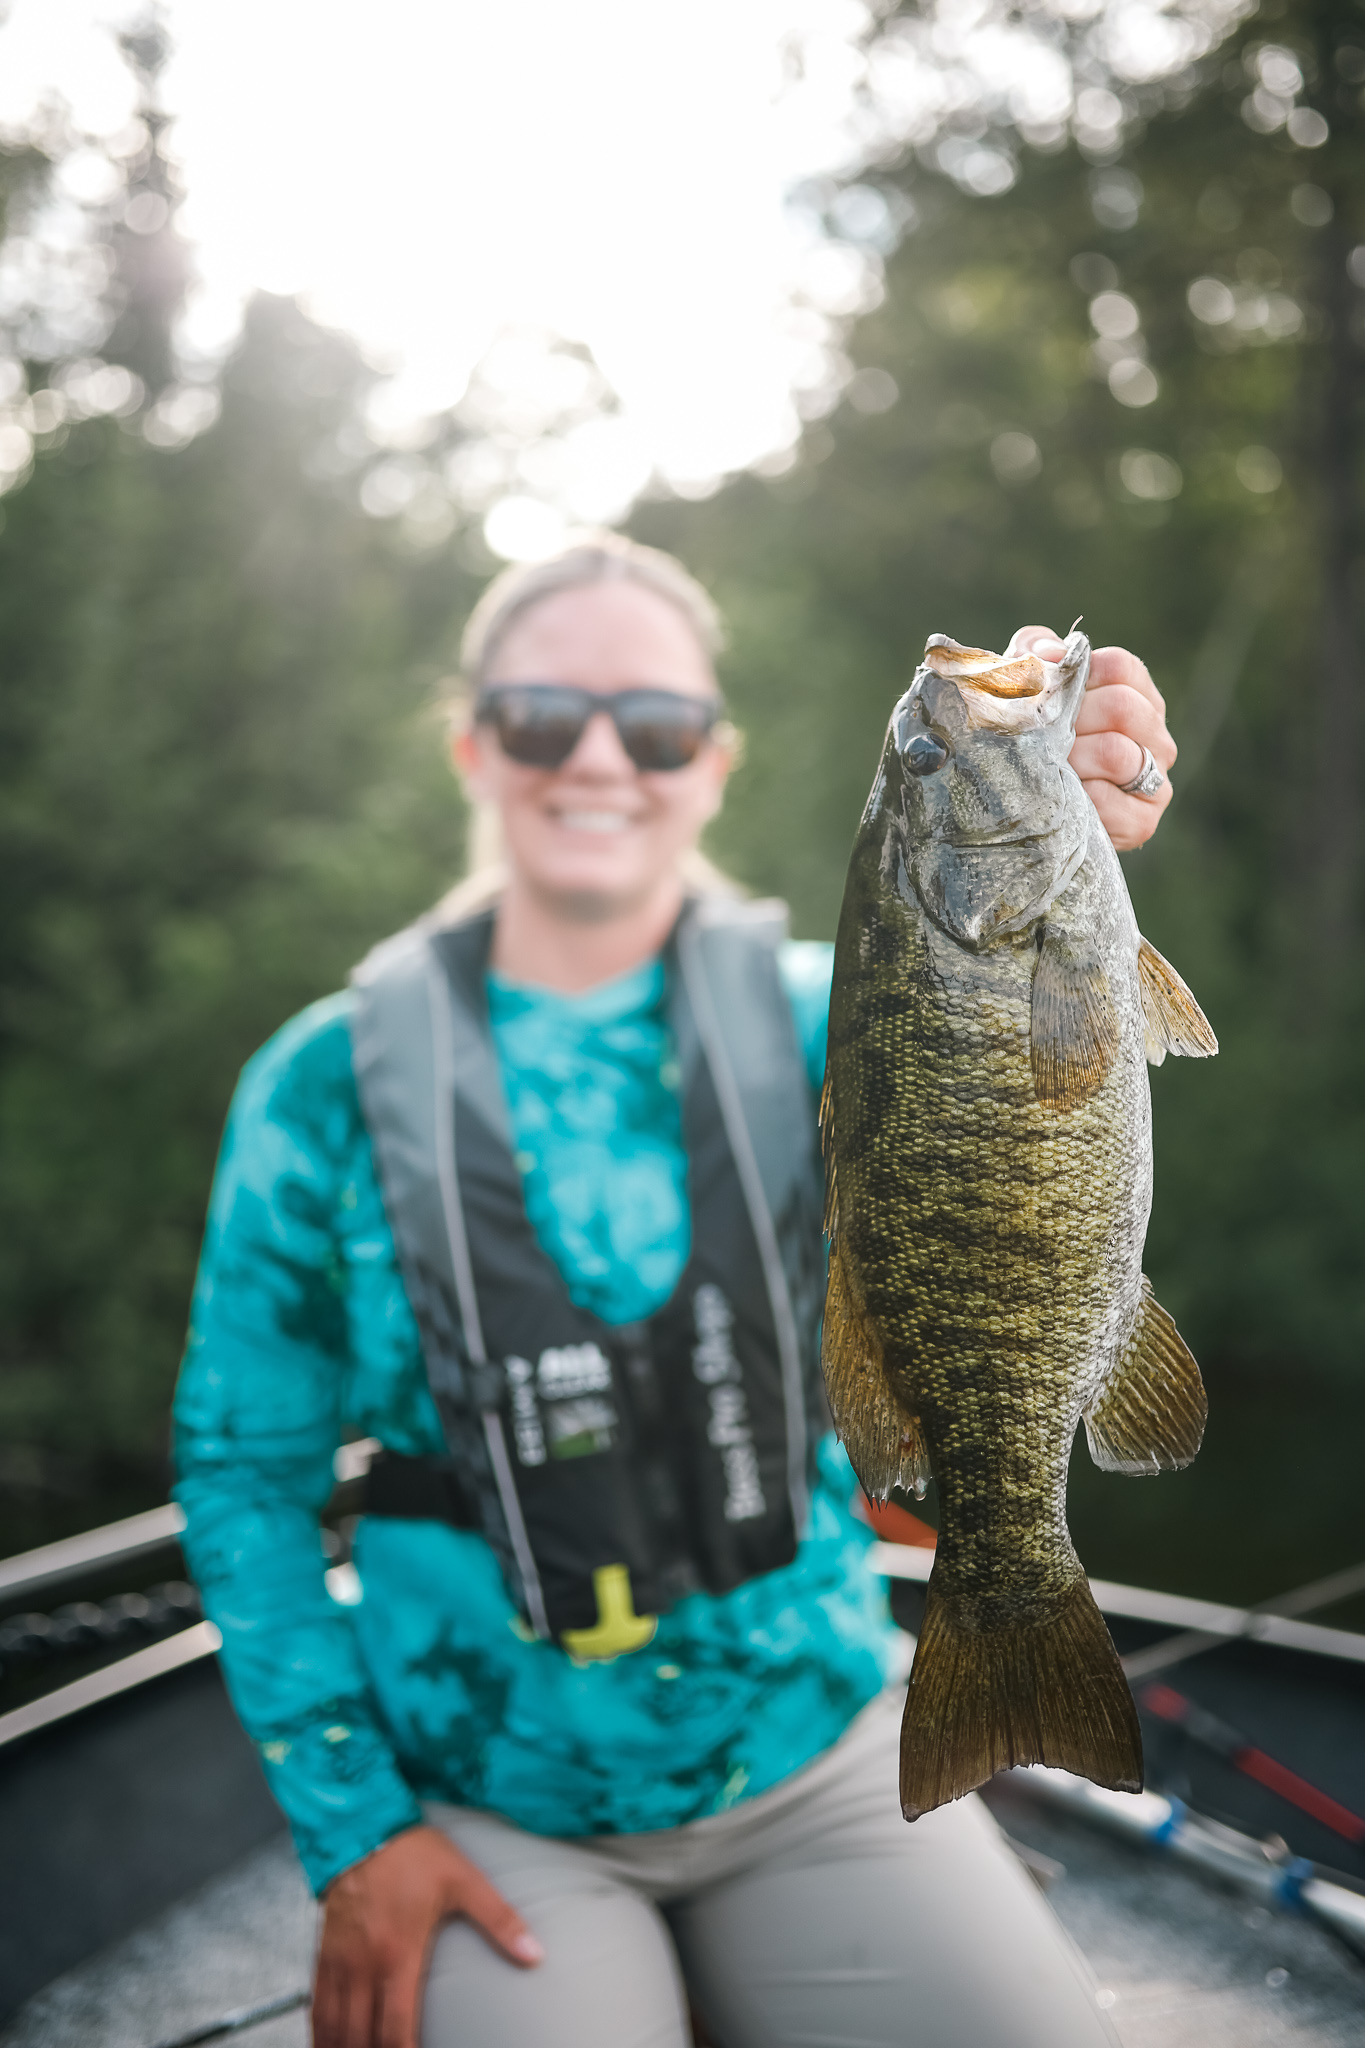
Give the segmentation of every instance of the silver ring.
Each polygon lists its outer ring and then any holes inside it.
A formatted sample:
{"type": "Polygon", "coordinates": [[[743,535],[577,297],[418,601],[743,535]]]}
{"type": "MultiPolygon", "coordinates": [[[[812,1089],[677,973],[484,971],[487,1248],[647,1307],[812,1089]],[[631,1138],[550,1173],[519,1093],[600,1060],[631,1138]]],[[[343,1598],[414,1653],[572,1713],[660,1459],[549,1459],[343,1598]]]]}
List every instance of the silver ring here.
{"type": "Polygon", "coordinates": [[[1142,764],[1138,773],[1129,781],[1118,786],[1122,791],[1145,799],[1151,799],[1161,788],[1167,779],[1164,772],[1158,767],[1150,750],[1144,746],[1142,764]]]}

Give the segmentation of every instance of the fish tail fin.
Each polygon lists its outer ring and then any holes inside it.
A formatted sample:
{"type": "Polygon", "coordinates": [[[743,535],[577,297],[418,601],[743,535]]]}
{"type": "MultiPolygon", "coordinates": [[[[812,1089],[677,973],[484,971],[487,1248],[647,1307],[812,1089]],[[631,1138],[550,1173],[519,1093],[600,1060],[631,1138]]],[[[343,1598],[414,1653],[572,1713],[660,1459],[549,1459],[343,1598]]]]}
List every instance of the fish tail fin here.
{"type": "Polygon", "coordinates": [[[931,1580],[901,1729],[901,1802],[908,1821],[971,1791],[1004,1768],[1039,1763],[1060,1767],[1113,1790],[1139,1791],[1143,1780],[1142,1740],[1136,1711],[1113,1644],[1083,1576],[1044,1621],[1005,1629],[968,1629],[955,1618],[951,1601],[938,1594],[931,1580]]]}

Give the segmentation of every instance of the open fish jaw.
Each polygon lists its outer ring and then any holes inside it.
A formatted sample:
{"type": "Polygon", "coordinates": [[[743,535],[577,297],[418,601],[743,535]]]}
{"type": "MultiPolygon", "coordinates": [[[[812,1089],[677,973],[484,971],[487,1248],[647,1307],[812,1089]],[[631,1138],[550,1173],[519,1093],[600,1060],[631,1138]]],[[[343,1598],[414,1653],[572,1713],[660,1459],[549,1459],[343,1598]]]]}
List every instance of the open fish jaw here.
{"type": "MultiPolygon", "coordinates": [[[[1180,980],[1147,968],[1117,857],[1064,759],[1070,730],[1020,729],[1014,766],[999,723],[925,721],[910,694],[897,709],[851,864],[837,943],[824,1111],[832,1241],[824,1358],[832,1412],[861,1480],[879,1494],[932,1468],[940,1494],[940,1541],[904,1720],[901,1796],[908,1818],[957,1796],[1008,1764],[1049,1761],[1119,1788],[1141,1783],[1141,1745],[1133,1703],[1065,1525],[1069,1449],[1083,1415],[1098,1463],[1127,1472],[1169,1468],[1192,1457],[1203,1421],[1197,1368],[1142,1280],[1141,1255],[1151,1195],[1150,1107],[1144,1059],[1156,1035],[1167,1050],[1212,1050],[1212,1035],[1180,980]],[[946,902],[969,860],[1008,901],[1036,905],[1017,927],[986,903],[969,929],[946,902]],[[985,851],[951,841],[963,808],[934,775],[969,780],[974,801],[1009,808],[985,851]],[[1199,1016],[1152,1018],[1157,982],[1199,1016]]],[[[963,701],[997,658],[937,637],[916,683],[963,701]]],[[[1047,697],[1079,701],[1089,651],[1082,643],[1044,684],[1047,697]]]]}
{"type": "Polygon", "coordinates": [[[1084,635],[1073,632],[1061,663],[1045,662],[1027,650],[1008,649],[1004,655],[960,645],[943,635],[932,635],[927,642],[924,661],[912,688],[931,676],[956,685],[968,724],[975,729],[1008,732],[1024,731],[1053,722],[1066,708],[1067,692],[1082,664],[1088,670],[1089,644],[1084,635]]]}

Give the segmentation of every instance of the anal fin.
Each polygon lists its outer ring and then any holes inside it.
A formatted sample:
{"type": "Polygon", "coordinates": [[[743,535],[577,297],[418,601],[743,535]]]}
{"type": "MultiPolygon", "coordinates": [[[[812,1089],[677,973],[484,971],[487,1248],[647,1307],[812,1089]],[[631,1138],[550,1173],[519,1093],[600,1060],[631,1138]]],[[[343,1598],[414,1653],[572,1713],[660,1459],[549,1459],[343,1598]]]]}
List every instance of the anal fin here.
{"type": "Polygon", "coordinates": [[[1061,1113],[1076,1108],[1096,1092],[1113,1064],[1119,1041],[1117,1018],[1108,979],[1096,949],[1088,939],[1073,939],[1049,926],[1044,931],[1032,983],[1030,1039],[1031,1063],[1036,1094],[1044,1107],[1061,1113]]]}
{"type": "Polygon", "coordinates": [[[1174,968],[1144,937],[1139,943],[1138,970],[1144,1020],[1145,1051],[1149,1063],[1160,1066],[1168,1053],[1189,1057],[1212,1057],[1219,1051],[1217,1038],[1193,995],[1174,968]]]}
{"type": "Polygon", "coordinates": [[[901,1753],[901,1807],[908,1821],[969,1792],[1004,1768],[1037,1763],[1059,1767],[1115,1790],[1140,1791],[1143,1777],[1142,1740],[1132,1697],[1104,1622],[1084,1577],[1045,1615],[1031,1623],[991,1631],[957,1625],[950,1600],[940,1596],[931,1577],[902,1726],[901,1753]]]}
{"type": "Polygon", "coordinates": [[[1132,1333],[1104,1390],[1084,1421],[1093,1462],[1101,1469],[1137,1476],[1182,1468],[1192,1461],[1200,1446],[1207,1416],[1207,1399],[1198,1366],[1167,1311],[1156,1300],[1149,1281],[1143,1276],[1141,1301],[1132,1333]]]}
{"type": "Polygon", "coordinates": [[[902,1487],[922,1499],[931,1473],[927,1451],[918,1421],[906,1412],[890,1384],[880,1343],[850,1284],[841,1243],[837,1238],[831,1249],[822,1339],[822,1363],[830,1406],[837,1433],[847,1449],[856,1474],[870,1500],[885,1500],[893,1488],[902,1487]]]}

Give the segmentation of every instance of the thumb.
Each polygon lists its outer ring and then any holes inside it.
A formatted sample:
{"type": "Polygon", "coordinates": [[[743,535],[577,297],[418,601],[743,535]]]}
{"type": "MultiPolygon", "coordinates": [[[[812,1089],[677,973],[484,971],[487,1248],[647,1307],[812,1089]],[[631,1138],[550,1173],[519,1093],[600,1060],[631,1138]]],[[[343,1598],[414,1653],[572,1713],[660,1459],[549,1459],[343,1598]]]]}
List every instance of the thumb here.
{"type": "Polygon", "coordinates": [[[1065,651],[1065,644],[1051,628],[1033,625],[1020,628],[1015,632],[1005,653],[1007,657],[1031,653],[1036,654],[1040,659],[1051,661],[1059,660],[1065,651]]]}
{"type": "Polygon", "coordinates": [[[480,1872],[473,1871],[461,1888],[454,1908],[476,1926],[490,1944],[514,1962],[525,1967],[534,1967],[544,1960],[544,1949],[508,1900],[480,1872]]]}

